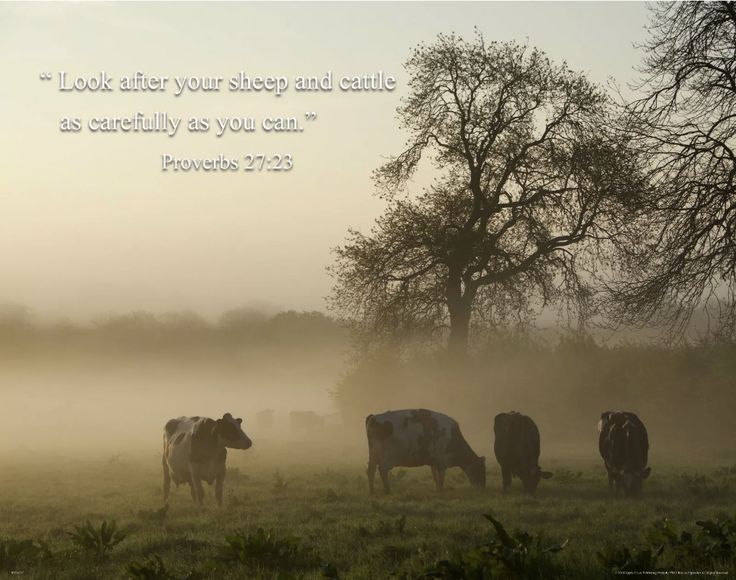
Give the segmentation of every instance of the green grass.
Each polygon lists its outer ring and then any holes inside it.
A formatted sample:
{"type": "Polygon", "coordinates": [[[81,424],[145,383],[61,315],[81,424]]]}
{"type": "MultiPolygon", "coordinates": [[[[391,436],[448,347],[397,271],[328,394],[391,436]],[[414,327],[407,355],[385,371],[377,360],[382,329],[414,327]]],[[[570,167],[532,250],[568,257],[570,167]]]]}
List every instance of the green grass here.
{"type": "Polygon", "coordinates": [[[52,459],[42,464],[29,459],[0,464],[0,539],[45,541],[44,555],[20,561],[25,578],[78,580],[129,577],[130,565],[151,563],[151,570],[158,569],[157,556],[168,575],[139,577],[184,578],[194,570],[203,578],[277,578],[280,571],[271,559],[274,554],[289,554],[291,564],[284,578],[415,578],[445,558],[483,543],[489,536],[489,523],[482,514],[492,513],[509,531],[520,530],[541,534],[552,543],[570,542],[555,558],[566,570],[565,578],[598,579],[606,574],[596,553],[623,546],[638,547],[653,524],[666,517],[680,529],[695,528],[695,521],[736,515],[736,475],[727,464],[699,464],[696,470],[685,463],[653,464],[653,473],[640,499],[611,498],[600,460],[544,460],[545,469],[562,471],[563,477],[542,482],[535,497],[523,496],[517,479],[507,497],[500,494],[500,473],[489,458],[488,489],[473,490],[460,470],[448,471],[447,490],[437,494],[428,468],[395,470],[392,496],[368,496],[363,449],[307,461],[296,443],[290,448],[231,454],[223,508],[216,508],[212,488],[206,487],[205,508],[195,509],[185,485],[174,493],[167,511],[162,508],[160,457],[152,453],[142,457],[125,456],[114,462],[52,459]],[[100,554],[76,547],[68,533],[88,521],[98,529],[104,520],[115,520],[126,538],[110,550],[100,554]],[[218,557],[228,552],[226,538],[239,535],[238,547],[246,556],[230,559],[218,557]]]}

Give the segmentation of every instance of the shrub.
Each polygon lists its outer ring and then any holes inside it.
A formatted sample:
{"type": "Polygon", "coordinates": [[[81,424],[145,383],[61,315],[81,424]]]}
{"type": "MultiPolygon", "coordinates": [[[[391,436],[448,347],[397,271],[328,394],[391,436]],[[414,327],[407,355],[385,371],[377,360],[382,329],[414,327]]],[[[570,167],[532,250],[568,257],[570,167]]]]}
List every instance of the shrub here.
{"type": "Polygon", "coordinates": [[[95,528],[90,521],[86,521],[84,525],[78,526],[74,526],[74,532],[66,532],[71,538],[74,545],[86,552],[91,552],[100,557],[104,557],[116,546],[126,538],[126,534],[118,529],[115,520],[109,521],[103,520],[99,528],[95,528]]]}
{"type": "Polygon", "coordinates": [[[249,567],[262,568],[285,571],[316,566],[316,562],[311,551],[301,547],[297,538],[291,537],[280,537],[273,531],[267,531],[262,528],[258,528],[255,533],[247,534],[243,532],[225,537],[226,544],[220,548],[220,553],[215,560],[227,563],[238,563],[249,567]]]}
{"type": "Polygon", "coordinates": [[[11,572],[19,569],[20,565],[28,562],[36,558],[41,552],[41,548],[35,544],[33,540],[28,539],[24,540],[0,539],[0,572],[11,572]]]}
{"type": "Polygon", "coordinates": [[[730,518],[712,520],[701,520],[696,522],[698,529],[694,533],[686,530],[679,533],[673,524],[667,518],[656,525],[649,535],[650,542],[667,548],[675,561],[685,561],[695,564],[707,565],[721,561],[733,561],[736,557],[736,519],[730,518]]]}
{"type": "Polygon", "coordinates": [[[199,580],[204,578],[203,574],[193,571],[182,577],[175,575],[168,571],[160,557],[155,555],[144,563],[133,562],[127,568],[127,575],[130,580],[199,580]]]}
{"type": "Polygon", "coordinates": [[[647,544],[633,548],[624,546],[612,547],[598,554],[599,559],[612,574],[620,572],[644,572],[667,571],[664,562],[679,569],[684,567],[701,568],[710,568],[721,563],[733,564],[736,557],[736,520],[730,518],[711,520],[696,521],[698,529],[694,531],[686,530],[679,532],[669,520],[665,519],[654,526],[647,535],[647,544]]]}
{"type": "Polygon", "coordinates": [[[567,540],[561,543],[549,545],[540,533],[536,535],[523,531],[517,531],[511,534],[505,528],[502,523],[491,515],[483,515],[492,524],[493,530],[492,536],[487,542],[467,551],[458,554],[452,559],[440,561],[431,569],[425,572],[420,578],[437,578],[445,580],[487,580],[491,578],[509,578],[521,580],[551,580],[563,577],[563,570],[555,560],[555,555],[566,546],[567,540]]]}
{"type": "Polygon", "coordinates": [[[601,562],[609,575],[617,575],[622,572],[633,572],[656,571],[660,570],[658,562],[663,550],[662,545],[658,549],[646,548],[609,547],[597,554],[598,558],[601,562]]]}

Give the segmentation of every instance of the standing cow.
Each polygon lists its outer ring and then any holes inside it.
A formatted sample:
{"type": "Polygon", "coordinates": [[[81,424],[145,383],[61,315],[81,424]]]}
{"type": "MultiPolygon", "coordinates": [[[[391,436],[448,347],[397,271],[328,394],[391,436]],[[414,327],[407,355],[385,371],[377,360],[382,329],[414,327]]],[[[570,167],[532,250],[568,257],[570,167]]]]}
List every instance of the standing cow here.
{"type": "Polygon", "coordinates": [[[609,489],[618,491],[622,489],[625,495],[639,495],[642,490],[643,481],[651,474],[651,468],[647,467],[649,443],[647,430],[642,421],[634,413],[618,411],[607,411],[602,414],[598,424],[599,438],[599,450],[608,473],[609,489]]]}
{"type": "Polygon", "coordinates": [[[203,480],[210,484],[215,483],[215,493],[218,505],[222,506],[223,486],[226,470],[226,448],[247,449],[252,446],[252,442],[242,429],[242,418],[234,419],[230,413],[225,413],[221,419],[214,420],[206,417],[182,417],[170,420],[165,424],[163,442],[163,481],[164,501],[168,499],[171,480],[178,486],[183,483],[189,483],[194,502],[201,506],[204,498],[203,480]]]}
{"type": "Polygon", "coordinates": [[[494,422],[494,451],[496,458],[502,469],[502,489],[505,494],[511,484],[513,475],[521,479],[524,491],[529,494],[535,492],[540,480],[552,477],[552,473],[542,470],[538,463],[540,452],[540,436],[537,426],[531,418],[517,412],[513,411],[508,413],[501,413],[496,416],[494,422]]]}
{"type": "Polygon", "coordinates": [[[478,457],[465,440],[456,421],[446,415],[425,409],[391,411],[375,415],[369,415],[366,419],[366,429],[369,447],[369,458],[367,471],[370,493],[374,493],[374,481],[376,470],[380,473],[385,494],[390,492],[388,480],[389,469],[396,466],[413,467],[426,465],[431,467],[433,477],[438,491],[443,489],[446,468],[458,466],[463,470],[472,484],[479,487],[486,487],[485,457],[478,457]]]}

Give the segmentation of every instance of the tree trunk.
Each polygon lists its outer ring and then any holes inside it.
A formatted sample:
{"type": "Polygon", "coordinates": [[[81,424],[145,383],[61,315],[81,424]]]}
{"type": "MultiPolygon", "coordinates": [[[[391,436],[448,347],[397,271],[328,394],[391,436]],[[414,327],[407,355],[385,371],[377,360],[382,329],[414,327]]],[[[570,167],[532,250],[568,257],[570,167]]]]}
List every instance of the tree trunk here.
{"type": "Polygon", "coordinates": [[[470,316],[470,309],[462,305],[456,311],[450,310],[450,332],[448,344],[448,349],[450,353],[460,358],[464,357],[467,352],[469,336],[470,316]]]}
{"type": "Polygon", "coordinates": [[[455,276],[451,275],[448,280],[447,295],[447,302],[450,318],[450,333],[448,343],[448,349],[451,354],[459,358],[463,358],[467,353],[469,337],[469,331],[473,296],[473,292],[466,288],[464,293],[460,276],[455,276]]]}

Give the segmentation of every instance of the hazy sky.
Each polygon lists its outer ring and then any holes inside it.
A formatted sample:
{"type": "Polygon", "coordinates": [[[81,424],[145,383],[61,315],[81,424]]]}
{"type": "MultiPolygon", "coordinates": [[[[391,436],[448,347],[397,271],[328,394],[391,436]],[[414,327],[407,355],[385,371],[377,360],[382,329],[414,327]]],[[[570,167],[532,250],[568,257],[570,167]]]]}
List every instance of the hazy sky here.
{"type": "Polygon", "coordinates": [[[251,302],[268,302],[283,308],[322,309],[331,283],[324,270],[331,260],[330,248],[341,242],[349,226],[368,229],[383,205],[372,196],[371,171],[388,155],[398,152],[406,137],[398,130],[394,112],[405,89],[402,65],[412,46],[445,31],[470,36],[477,26],[488,40],[525,40],[604,84],[612,76],[622,85],[632,80],[640,55],[631,43],[642,40],[647,16],[644,3],[385,3],[157,4],[0,4],[0,108],[3,133],[0,149],[0,302],[24,303],[42,316],[84,318],[105,312],[138,309],[158,311],[192,309],[209,316],[251,302]],[[88,75],[105,70],[115,79],[141,70],[152,75],[230,76],[237,73],[286,75],[365,74],[382,70],[399,78],[397,91],[377,94],[317,94],[288,92],[283,97],[226,92],[175,97],[170,93],[59,93],[57,74],[88,75]],[[57,129],[60,117],[125,116],[163,111],[176,116],[243,116],[319,114],[303,133],[272,135],[259,133],[223,136],[190,134],[181,129],[174,139],[161,134],[63,134],[57,129]],[[161,154],[198,158],[222,154],[231,157],[257,153],[292,153],[296,168],[287,174],[207,173],[163,174],[159,168],[161,154]],[[41,72],[52,72],[54,81],[40,81],[41,72]]]}

